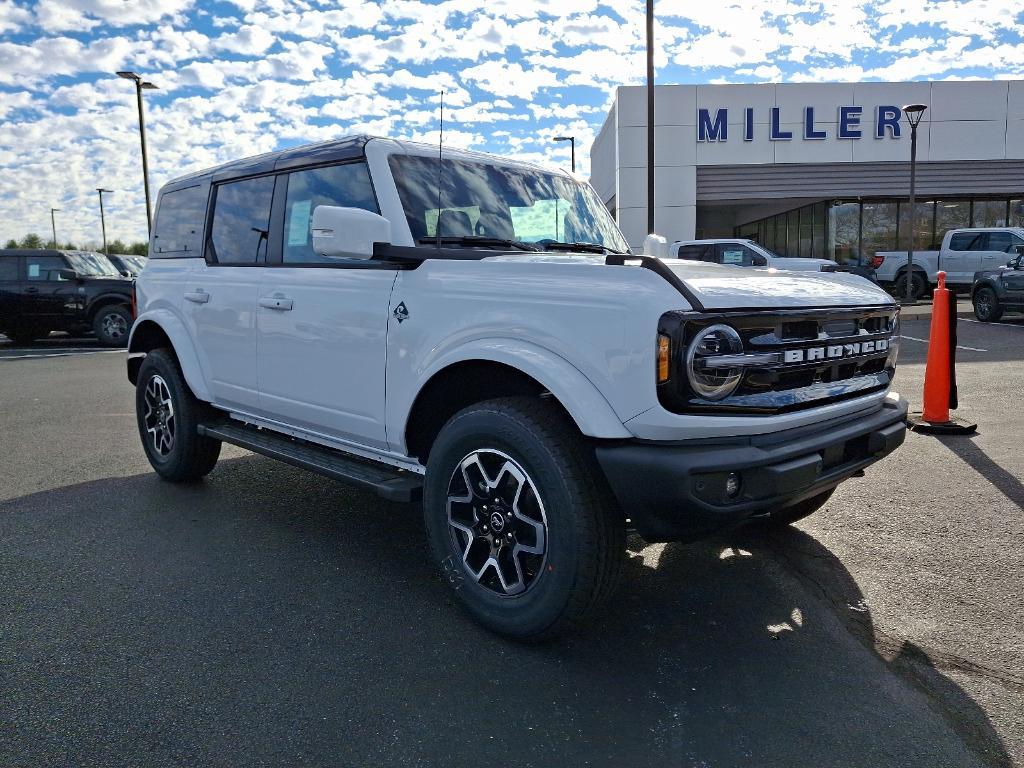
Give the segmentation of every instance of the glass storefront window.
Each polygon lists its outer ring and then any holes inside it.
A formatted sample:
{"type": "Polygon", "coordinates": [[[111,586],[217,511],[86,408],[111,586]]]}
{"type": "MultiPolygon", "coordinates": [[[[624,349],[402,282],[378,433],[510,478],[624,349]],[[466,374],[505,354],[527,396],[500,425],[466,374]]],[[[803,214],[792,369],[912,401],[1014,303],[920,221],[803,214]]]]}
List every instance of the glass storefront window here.
{"type": "Polygon", "coordinates": [[[1007,226],[1007,215],[1006,199],[1002,200],[976,200],[973,202],[972,227],[1002,227],[1007,226]]]}
{"type": "Polygon", "coordinates": [[[1010,208],[1009,225],[1011,226],[1024,227],[1024,198],[1019,199],[1010,199],[1010,208]]]}
{"type": "Polygon", "coordinates": [[[865,202],[862,207],[862,222],[861,251],[864,257],[871,258],[878,252],[887,251],[896,250],[897,221],[897,204],[893,202],[865,202]]]}
{"type": "Polygon", "coordinates": [[[799,210],[799,231],[798,254],[801,257],[810,257],[813,226],[813,211],[812,206],[805,206],[799,210]]]}
{"type": "Polygon", "coordinates": [[[799,223],[798,210],[794,210],[787,213],[786,218],[787,237],[786,248],[782,255],[790,257],[794,257],[798,255],[799,223]]]}
{"type": "Polygon", "coordinates": [[[811,249],[809,256],[816,258],[826,258],[826,213],[827,207],[826,203],[818,203],[813,205],[813,227],[811,249]]]}
{"type": "MultiPolygon", "coordinates": [[[[934,212],[935,205],[933,201],[923,202],[917,201],[915,205],[916,211],[914,226],[915,234],[913,247],[915,251],[920,250],[934,250],[938,248],[933,242],[934,212]]],[[[901,201],[899,205],[899,236],[897,246],[899,250],[909,249],[910,245],[909,231],[910,225],[910,214],[909,201],[901,201]]]]}
{"type": "Polygon", "coordinates": [[[860,243],[859,237],[860,225],[860,204],[853,202],[831,206],[828,210],[829,247],[828,256],[840,264],[859,263],[860,243]]]}
{"type": "Polygon", "coordinates": [[[936,200],[935,225],[935,237],[940,245],[947,230],[952,229],[970,227],[970,202],[966,200],[936,200]]]}
{"type": "Polygon", "coordinates": [[[765,235],[761,243],[771,250],[774,250],[775,234],[775,219],[770,217],[765,220],[765,235]]]}

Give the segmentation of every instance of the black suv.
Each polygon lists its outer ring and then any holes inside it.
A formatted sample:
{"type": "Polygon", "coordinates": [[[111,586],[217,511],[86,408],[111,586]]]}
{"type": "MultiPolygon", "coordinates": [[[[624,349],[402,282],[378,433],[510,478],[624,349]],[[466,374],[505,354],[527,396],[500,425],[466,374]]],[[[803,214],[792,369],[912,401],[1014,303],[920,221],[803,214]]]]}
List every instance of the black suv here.
{"type": "Polygon", "coordinates": [[[999,320],[1005,311],[1024,311],[1024,246],[1017,246],[1017,255],[1011,257],[1006,266],[996,270],[976,271],[972,288],[972,299],[976,317],[983,322],[994,322],[999,320]]]}
{"type": "Polygon", "coordinates": [[[83,251],[0,249],[0,330],[17,343],[27,343],[46,336],[51,331],[58,330],[78,333],[92,331],[103,344],[110,346],[126,345],[132,321],[131,297],[132,280],[123,278],[109,260],[101,254],[83,251]]]}

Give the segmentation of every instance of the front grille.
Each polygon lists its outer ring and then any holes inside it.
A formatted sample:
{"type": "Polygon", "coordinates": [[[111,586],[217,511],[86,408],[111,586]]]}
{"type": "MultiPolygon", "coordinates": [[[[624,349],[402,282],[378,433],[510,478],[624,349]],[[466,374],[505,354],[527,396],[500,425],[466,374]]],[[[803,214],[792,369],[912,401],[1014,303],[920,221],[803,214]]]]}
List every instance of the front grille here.
{"type": "Polygon", "coordinates": [[[669,312],[661,318],[659,332],[669,335],[672,340],[672,363],[670,380],[658,387],[659,398],[665,407],[675,412],[718,411],[772,413],[811,407],[830,401],[861,395],[888,387],[893,373],[890,367],[889,341],[898,331],[898,308],[892,305],[879,307],[728,313],[669,312]],[[695,395],[688,382],[686,353],[690,340],[703,329],[716,324],[728,325],[737,331],[742,341],[744,358],[750,361],[741,365],[742,377],[734,392],[728,398],[712,402],[695,395]]]}

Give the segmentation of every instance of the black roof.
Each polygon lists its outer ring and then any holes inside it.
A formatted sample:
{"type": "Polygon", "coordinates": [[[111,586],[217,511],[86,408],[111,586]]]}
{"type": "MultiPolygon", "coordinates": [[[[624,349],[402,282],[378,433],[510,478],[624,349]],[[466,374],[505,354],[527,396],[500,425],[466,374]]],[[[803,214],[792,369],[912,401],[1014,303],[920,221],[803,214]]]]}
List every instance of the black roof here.
{"type": "Polygon", "coordinates": [[[356,159],[364,156],[366,143],[373,137],[360,135],[330,141],[299,146],[241,159],[172,180],[165,185],[164,190],[168,191],[210,181],[218,182],[227,179],[260,174],[294,167],[356,159]]]}

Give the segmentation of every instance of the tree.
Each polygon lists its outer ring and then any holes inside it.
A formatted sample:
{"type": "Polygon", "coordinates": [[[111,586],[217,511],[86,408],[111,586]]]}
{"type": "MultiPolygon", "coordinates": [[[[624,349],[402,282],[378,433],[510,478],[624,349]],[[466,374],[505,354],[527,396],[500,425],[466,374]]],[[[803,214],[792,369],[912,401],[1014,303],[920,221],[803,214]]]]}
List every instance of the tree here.
{"type": "Polygon", "coordinates": [[[19,244],[20,247],[26,249],[40,249],[44,247],[43,240],[38,234],[30,233],[23,237],[19,244]]]}
{"type": "Polygon", "coordinates": [[[146,242],[139,241],[137,242],[133,242],[128,248],[128,253],[140,256],[148,256],[148,252],[149,244],[146,242]]]}
{"type": "Polygon", "coordinates": [[[19,247],[18,241],[12,238],[7,241],[5,248],[11,249],[19,247]]]}
{"type": "Polygon", "coordinates": [[[127,247],[124,242],[119,239],[116,239],[108,243],[107,254],[123,254],[127,253],[127,247]]]}

